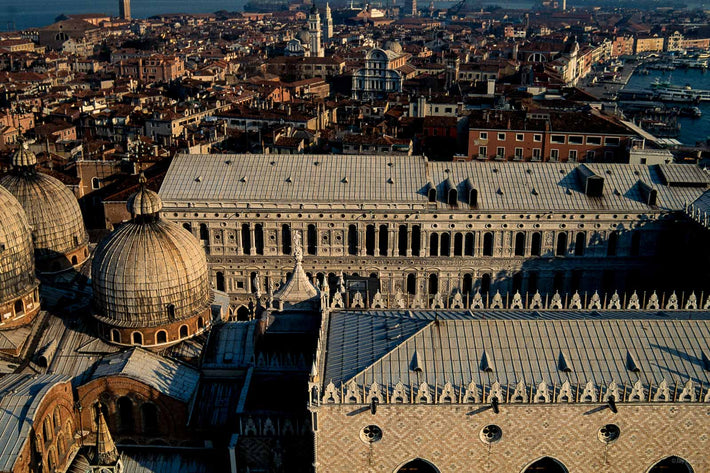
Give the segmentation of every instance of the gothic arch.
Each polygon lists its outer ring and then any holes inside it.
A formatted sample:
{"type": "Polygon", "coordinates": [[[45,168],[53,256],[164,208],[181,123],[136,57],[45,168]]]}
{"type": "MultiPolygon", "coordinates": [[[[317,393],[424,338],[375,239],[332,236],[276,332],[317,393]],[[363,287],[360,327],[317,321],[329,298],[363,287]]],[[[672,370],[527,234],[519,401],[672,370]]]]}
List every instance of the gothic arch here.
{"type": "Polygon", "coordinates": [[[432,463],[427,460],[420,458],[415,458],[399,465],[394,471],[394,473],[440,473],[440,470],[432,463]]]}
{"type": "Polygon", "coordinates": [[[545,456],[537,459],[526,466],[521,473],[568,473],[568,469],[558,460],[549,456],[545,456]]]}
{"type": "Polygon", "coordinates": [[[694,473],[693,469],[687,461],[681,457],[677,456],[668,456],[656,462],[648,471],[648,473],[694,473]]]}

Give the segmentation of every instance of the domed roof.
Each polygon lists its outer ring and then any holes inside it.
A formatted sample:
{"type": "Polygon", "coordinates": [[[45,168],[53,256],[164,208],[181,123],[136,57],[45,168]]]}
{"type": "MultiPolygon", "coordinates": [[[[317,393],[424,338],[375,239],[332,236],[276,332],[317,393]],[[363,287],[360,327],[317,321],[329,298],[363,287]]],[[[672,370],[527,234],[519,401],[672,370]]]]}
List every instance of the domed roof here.
{"type": "Polygon", "coordinates": [[[0,303],[8,302],[25,294],[38,284],[35,275],[34,253],[30,228],[22,206],[12,194],[0,186],[0,240],[0,303]]]}
{"type": "Polygon", "coordinates": [[[307,44],[310,43],[311,37],[309,31],[305,30],[301,30],[296,34],[296,38],[303,44],[307,44]]]}
{"type": "Polygon", "coordinates": [[[402,47],[400,43],[398,41],[394,40],[390,40],[385,42],[384,47],[385,50],[389,50],[398,54],[402,52],[402,47]]]}
{"type": "Polygon", "coordinates": [[[37,164],[37,159],[35,153],[30,150],[26,142],[23,141],[20,147],[15,153],[12,158],[12,162],[13,166],[18,167],[28,167],[33,166],[37,164]]]}
{"type": "Polygon", "coordinates": [[[163,206],[162,201],[157,193],[145,187],[146,178],[141,174],[139,181],[141,184],[140,190],[130,196],[127,201],[127,209],[133,216],[155,214],[161,210],[163,206]]]}
{"type": "MultiPolygon", "coordinates": [[[[188,318],[205,309],[211,303],[212,293],[209,283],[205,251],[192,234],[177,224],[163,220],[157,213],[136,213],[134,220],[123,225],[98,244],[92,262],[92,278],[95,308],[99,311],[96,317],[101,321],[119,327],[153,327],[188,318]]],[[[142,188],[143,197],[133,196],[129,201],[142,212],[148,209],[158,209],[163,206],[157,193],[148,194],[142,188]],[[142,207],[137,202],[151,202],[142,207]]]]}
{"type": "Polygon", "coordinates": [[[33,166],[17,166],[14,171],[0,179],[0,184],[12,193],[22,205],[32,229],[38,261],[55,257],[59,254],[65,254],[88,242],[88,235],[85,228],[81,212],[76,197],[67,187],[56,178],[35,171],[33,166]]]}

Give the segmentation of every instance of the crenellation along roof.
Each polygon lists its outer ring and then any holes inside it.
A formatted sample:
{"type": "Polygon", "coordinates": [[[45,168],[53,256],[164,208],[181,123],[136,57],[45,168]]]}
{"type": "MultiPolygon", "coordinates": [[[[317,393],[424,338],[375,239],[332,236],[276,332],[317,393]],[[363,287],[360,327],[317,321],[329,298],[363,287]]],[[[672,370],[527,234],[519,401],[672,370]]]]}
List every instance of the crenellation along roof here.
{"type": "Polygon", "coordinates": [[[597,197],[587,196],[577,171],[578,163],[476,162],[429,162],[426,158],[414,156],[288,155],[184,155],[174,158],[159,192],[167,209],[198,203],[239,206],[251,203],[258,204],[263,208],[283,206],[291,203],[306,204],[404,205],[414,208],[430,208],[426,192],[428,182],[433,182],[437,189],[437,208],[453,212],[469,212],[473,209],[468,205],[466,180],[471,179],[478,194],[476,211],[506,212],[513,211],[548,211],[653,212],[684,209],[686,203],[694,201],[710,186],[710,174],[693,165],[671,164],[660,166],[596,163],[584,163],[594,174],[604,178],[603,193],[597,197]],[[452,208],[446,204],[445,183],[450,178],[458,190],[458,207],[452,208]],[[648,205],[638,184],[640,180],[654,187],[658,193],[655,205],[648,205]]]}

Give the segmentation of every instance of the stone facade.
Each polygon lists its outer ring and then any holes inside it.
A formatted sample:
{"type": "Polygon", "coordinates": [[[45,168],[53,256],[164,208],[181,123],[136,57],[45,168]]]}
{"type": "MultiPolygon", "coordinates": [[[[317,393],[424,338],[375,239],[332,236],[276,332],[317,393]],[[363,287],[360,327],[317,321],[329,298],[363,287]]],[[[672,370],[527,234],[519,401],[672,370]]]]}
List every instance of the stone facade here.
{"type": "Polygon", "coordinates": [[[640,403],[620,406],[616,415],[604,404],[518,404],[501,406],[498,415],[487,405],[380,405],[373,416],[368,405],[323,405],[313,410],[318,420],[315,434],[316,472],[397,472],[399,467],[413,459],[420,458],[430,462],[439,472],[488,471],[523,473],[527,467],[542,457],[551,457],[562,463],[567,470],[579,473],[591,473],[620,471],[645,473],[656,463],[670,456],[678,456],[687,461],[695,472],[710,471],[707,453],[710,408],[708,404],[640,403]],[[489,444],[481,440],[481,430],[489,424],[501,427],[501,440],[489,444]],[[610,442],[600,441],[600,428],[612,423],[620,428],[618,440],[610,442]],[[361,430],[370,424],[381,428],[381,440],[370,443],[361,439],[361,430]]]}

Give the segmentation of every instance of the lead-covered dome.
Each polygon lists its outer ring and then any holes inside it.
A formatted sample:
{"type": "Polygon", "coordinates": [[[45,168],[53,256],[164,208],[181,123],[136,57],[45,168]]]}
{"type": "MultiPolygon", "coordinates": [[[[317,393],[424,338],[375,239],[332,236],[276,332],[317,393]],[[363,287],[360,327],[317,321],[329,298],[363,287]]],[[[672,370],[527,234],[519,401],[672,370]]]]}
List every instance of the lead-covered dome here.
{"type": "Polygon", "coordinates": [[[29,223],[32,229],[38,270],[42,272],[57,272],[81,263],[88,257],[88,237],[77,200],[72,192],[57,178],[35,171],[36,158],[24,143],[13,157],[13,171],[0,179],[0,184],[13,194],[23,207],[29,223]]]}
{"type": "Polygon", "coordinates": [[[0,314],[2,314],[0,321],[0,328],[11,327],[19,324],[12,322],[18,318],[23,318],[27,322],[31,321],[31,316],[39,310],[39,304],[35,293],[38,283],[35,274],[34,252],[30,228],[22,206],[12,194],[0,186],[0,314]],[[11,318],[5,315],[11,313],[11,318]]]}
{"type": "Polygon", "coordinates": [[[127,207],[133,216],[132,221],[122,225],[99,244],[94,253],[92,264],[92,278],[96,318],[104,324],[118,330],[104,334],[114,342],[153,345],[173,342],[199,331],[205,327],[208,317],[212,294],[209,282],[205,251],[192,234],[177,224],[161,219],[158,211],[163,205],[158,194],[145,188],[143,182],[140,191],[129,198],[127,207]],[[141,333],[139,340],[130,331],[119,329],[140,329],[141,333]],[[161,336],[154,330],[145,329],[164,327],[166,332],[161,336]],[[189,325],[178,330],[184,322],[189,325]]]}

